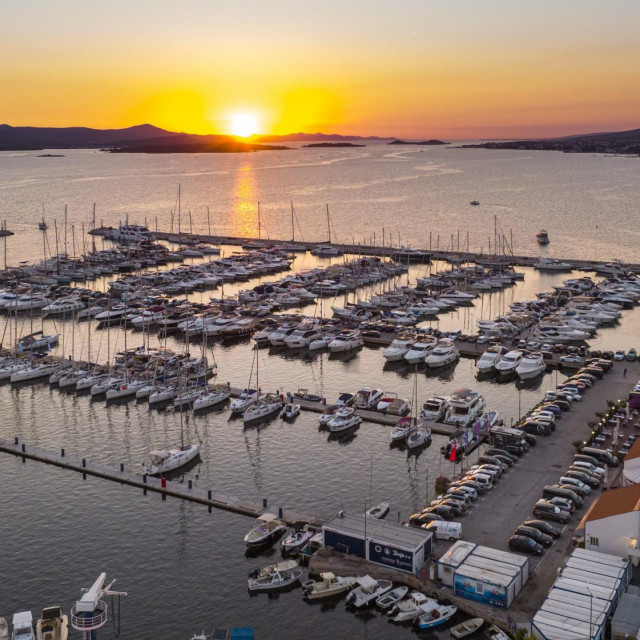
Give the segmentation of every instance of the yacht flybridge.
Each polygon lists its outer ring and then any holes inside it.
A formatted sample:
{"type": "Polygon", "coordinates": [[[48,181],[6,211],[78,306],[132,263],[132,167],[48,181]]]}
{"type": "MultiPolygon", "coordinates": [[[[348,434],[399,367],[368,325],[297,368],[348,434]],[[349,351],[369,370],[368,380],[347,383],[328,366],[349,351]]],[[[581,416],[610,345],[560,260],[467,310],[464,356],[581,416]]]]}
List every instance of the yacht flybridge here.
{"type": "Polygon", "coordinates": [[[532,379],[543,373],[546,369],[546,365],[542,353],[537,352],[528,354],[522,358],[522,359],[515,369],[517,375],[522,380],[532,379]]]}
{"type": "Polygon", "coordinates": [[[449,400],[449,407],[445,421],[448,424],[454,424],[463,427],[465,427],[472,423],[475,418],[482,413],[485,405],[484,397],[476,392],[466,388],[459,388],[452,393],[449,400]]]}
{"type": "Polygon", "coordinates": [[[506,376],[515,373],[516,368],[520,363],[525,353],[521,350],[512,350],[505,354],[503,358],[495,365],[495,369],[498,374],[502,376],[506,376]]]}

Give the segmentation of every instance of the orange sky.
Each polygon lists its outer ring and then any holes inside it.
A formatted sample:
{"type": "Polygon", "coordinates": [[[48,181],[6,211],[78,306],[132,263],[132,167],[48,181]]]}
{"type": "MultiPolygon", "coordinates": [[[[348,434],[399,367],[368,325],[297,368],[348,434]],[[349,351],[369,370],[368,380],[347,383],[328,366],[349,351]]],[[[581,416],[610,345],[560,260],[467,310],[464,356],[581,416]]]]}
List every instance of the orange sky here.
{"type": "Polygon", "coordinates": [[[3,6],[0,27],[0,87],[0,120],[11,125],[121,127],[147,122],[172,130],[199,133],[231,133],[238,113],[251,114],[260,133],[327,132],[412,137],[473,138],[542,136],[640,127],[640,49],[637,45],[640,4],[634,0],[598,1],[450,0],[362,0],[313,2],[306,0],[191,0],[178,3],[161,0],[111,0],[105,3],[85,3],[74,0],[32,0],[3,6]]]}

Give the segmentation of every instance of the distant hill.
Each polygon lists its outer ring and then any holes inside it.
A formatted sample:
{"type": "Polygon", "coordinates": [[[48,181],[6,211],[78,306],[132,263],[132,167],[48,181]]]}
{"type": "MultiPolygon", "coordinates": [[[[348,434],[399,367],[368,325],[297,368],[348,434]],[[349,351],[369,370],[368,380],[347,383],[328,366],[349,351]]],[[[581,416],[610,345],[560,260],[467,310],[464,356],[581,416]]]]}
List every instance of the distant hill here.
{"type": "Polygon", "coordinates": [[[467,148],[506,149],[529,150],[547,150],[560,151],[568,153],[594,153],[640,155],[640,129],[612,132],[602,132],[587,134],[581,134],[557,138],[518,140],[498,142],[485,142],[480,144],[462,145],[467,148]]]}
{"type": "Polygon", "coordinates": [[[417,145],[421,146],[438,145],[446,145],[451,143],[433,139],[425,141],[410,141],[395,139],[387,144],[392,145],[417,145]]]}
{"type": "Polygon", "coordinates": [[[181,142],[179,135],[169,139],[164,138],[160,141],[152,140],[145,144],[134,146],[122,146],[109,149],[111,153],[145,153],[150,154],[173,153],[240,153],[253,151],[284,150],[291,148],[279,145],[270,145],[242,142],[233,138],[227,138],[214,142],[204,142],[200,143],[188,142],[181,142]],[[174,140],[168,143],[167,140],[174,140]]]}
{"type": "Polygon", "coordinates": [[[359,140],[368,140],[381,141],[395,139],[391,137],[386,138],[374,136],[365,137],[353,135],[329,134],[319,133],[307,133],[299,132],[285,135],[256,135],[251,138],[252,141],[265,142],[306,142],[321,142],[359,140]]]}
{"type": "Polygon", "coordinates": [[[361,144],[357,144],[350,142],[321,142],[319,143],[313,143],[302,145],[306,148],[332,148],[355,147],[364,147],[367,145],[361,144]]]}

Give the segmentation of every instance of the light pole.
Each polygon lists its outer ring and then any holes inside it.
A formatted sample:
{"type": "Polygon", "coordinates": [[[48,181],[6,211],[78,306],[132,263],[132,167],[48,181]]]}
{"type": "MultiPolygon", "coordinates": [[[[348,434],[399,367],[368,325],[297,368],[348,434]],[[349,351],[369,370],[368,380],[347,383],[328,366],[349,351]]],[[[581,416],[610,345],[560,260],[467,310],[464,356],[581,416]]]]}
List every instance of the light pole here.
{"type": "Polygon", "coordinates": [[[586,588],[589,594],[590,598],[590,613],[589,620],[590,640],[594,639],[593,638],[593,625],[592,618],[593,598],[593,594],[588,586],[586,588]]]}

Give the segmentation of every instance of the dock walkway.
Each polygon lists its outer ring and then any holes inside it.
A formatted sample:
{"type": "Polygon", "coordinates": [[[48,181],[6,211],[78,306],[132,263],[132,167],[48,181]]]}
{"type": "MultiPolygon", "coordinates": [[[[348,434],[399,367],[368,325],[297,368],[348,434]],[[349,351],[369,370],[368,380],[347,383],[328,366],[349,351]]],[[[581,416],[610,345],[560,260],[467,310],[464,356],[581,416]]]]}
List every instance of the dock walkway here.
{"type": "Polygon", "coordinates": [[[276,506],[268,506],[266,500],[261,504],[215,492],[209,489],[203,489],[193,486],[193,481],[189,480],[185,483],[174,482],[161,478],[137,474],[125,469],[124,464],[120,464],[119,468],[95,463],[85,458],[80,459],[66,454],[63,448],[59,453],[44,450],[21,443],[16,436],[13,443],[0,438],[0,451],[20,457],[24,460],[28,459],[79,472],[84,476],[89,475],[125,484],[161,494],[202,504],[212,508],[221,509],[256,518],[264,513],[273,513],[289,524],[306,523],[318,526],[326,519],[319,516],[309,515],[276,506]]]}

